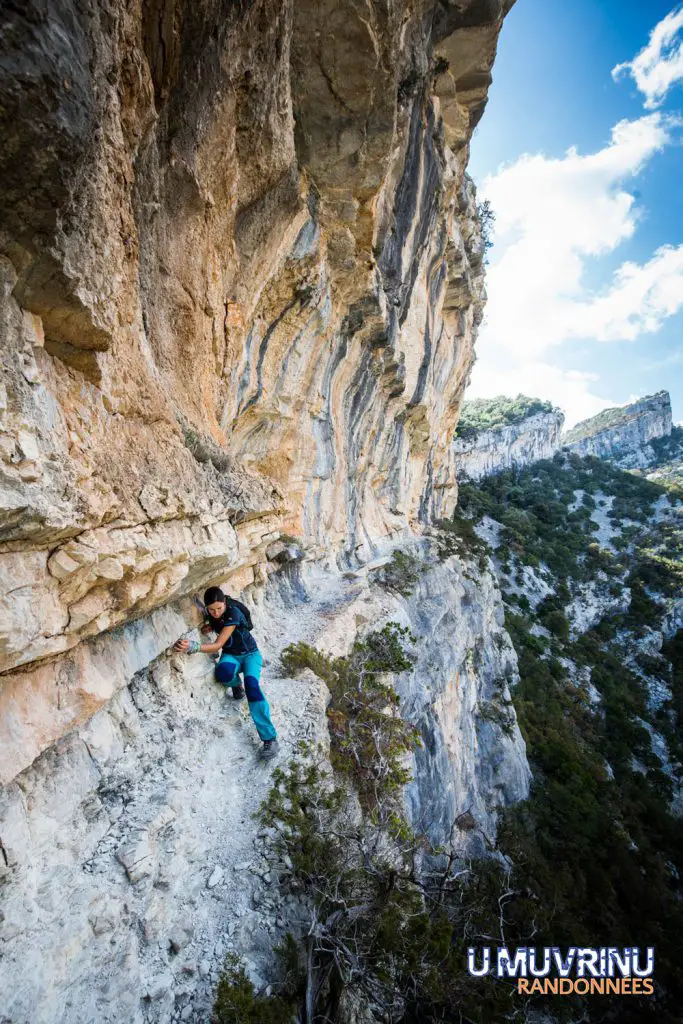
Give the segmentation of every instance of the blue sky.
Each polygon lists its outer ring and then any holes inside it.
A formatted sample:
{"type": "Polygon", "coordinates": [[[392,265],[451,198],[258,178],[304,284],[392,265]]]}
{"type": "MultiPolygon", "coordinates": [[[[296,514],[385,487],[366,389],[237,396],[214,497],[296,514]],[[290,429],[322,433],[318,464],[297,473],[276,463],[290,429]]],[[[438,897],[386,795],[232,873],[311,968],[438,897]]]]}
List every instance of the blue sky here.
{"type": "Polygon", "coordinates": [[[489,300],[469,396],[524,392],[550,398],[566,410],[569,422],[666,387],[671,393],[675,420],[683,416],[683,5],[650,0],[517,0],[502,30],[488,107],[472,142],[470,169],[482,197],[490,199],[496,218],[488,281],[489,300]]]}

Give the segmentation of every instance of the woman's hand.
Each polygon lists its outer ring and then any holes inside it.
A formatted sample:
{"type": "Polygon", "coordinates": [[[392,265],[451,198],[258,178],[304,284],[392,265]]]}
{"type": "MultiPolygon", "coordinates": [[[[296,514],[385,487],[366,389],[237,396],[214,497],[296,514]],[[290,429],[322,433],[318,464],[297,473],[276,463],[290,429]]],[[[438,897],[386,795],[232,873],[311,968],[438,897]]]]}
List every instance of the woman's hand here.
{"type": "Polygon", "coordinates": [[[186,639],[179,639],[174,645],[173,650],[179,652],[187,652],[189,645],[189,641],[186,639]]]}

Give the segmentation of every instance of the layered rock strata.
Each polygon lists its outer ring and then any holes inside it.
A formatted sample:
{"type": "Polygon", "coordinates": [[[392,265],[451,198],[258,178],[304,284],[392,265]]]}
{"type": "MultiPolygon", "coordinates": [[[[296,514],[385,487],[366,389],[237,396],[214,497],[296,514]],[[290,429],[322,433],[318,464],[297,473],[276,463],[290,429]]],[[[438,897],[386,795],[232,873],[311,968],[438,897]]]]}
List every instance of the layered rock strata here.
{"type": "Polygon", "coordinates": [[[503,425],[481,432],[472,438],[455,438],[452,444],[455,476],[459,479],[479,480],[487,476],[509,469],[525,466],[542,459],[549,458],[559,449],[564,415],[558,408],[549,413],[537,413],[517,423],[503,425]]]}
{"type": "Polygon", "coordinates": [[[669,392],[661,391],[623,407],[611,408],[590,419],[578,424],[563,437],[563,445],[580,456],[590,455],[612,461],[624,469],[644,469],[656,462],[656,455],[650,444],[652,440],[669,436],[672,430],[672,414],[669,392]]]}
{"type": "Polygon", "coordinates": [[[83,724],[172,640],[179,627],[169,611],[158,629],[150,617],[211,581],[229,577],[232,589],[263,582],[278,565],[267,554],[283,532],[296,536],[311,556],[333,550],[350,564],[378,544],[454,507],[451,442],[484,299],[481,235],[473,186],[465,174],[469,141],[485,104],[498,33],[510,0],[384,3],[218,0],[41,4],[38,0],[2,10],[0,205],[0,317],[3,363],[0,391],[0,608],[0,740],[2,781],[7,782],[66,732],[83,724]]]}

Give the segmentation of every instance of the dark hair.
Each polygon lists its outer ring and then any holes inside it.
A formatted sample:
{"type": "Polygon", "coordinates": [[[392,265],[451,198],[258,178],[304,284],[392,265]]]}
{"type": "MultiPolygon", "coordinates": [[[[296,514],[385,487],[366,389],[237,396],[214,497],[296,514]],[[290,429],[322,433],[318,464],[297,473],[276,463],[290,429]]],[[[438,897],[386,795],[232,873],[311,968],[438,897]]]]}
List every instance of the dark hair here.
{"type": "Polygon", "coordinates": [[[204,594],[204,602],[205,606],[219,602],[227,602],[226,596],[220,588],[215,586],[207,589],[204,594]]]}

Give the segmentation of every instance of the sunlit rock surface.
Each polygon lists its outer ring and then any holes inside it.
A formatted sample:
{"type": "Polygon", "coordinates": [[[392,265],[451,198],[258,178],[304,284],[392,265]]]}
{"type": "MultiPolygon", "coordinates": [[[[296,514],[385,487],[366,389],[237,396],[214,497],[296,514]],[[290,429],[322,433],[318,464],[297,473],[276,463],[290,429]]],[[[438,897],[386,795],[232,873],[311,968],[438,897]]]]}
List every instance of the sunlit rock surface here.
{"type": "MultiPolygon", "coordinates": [[[[190,596],[219,580],[257,608],[268,687],[287,754],[301,737],[325,739],[324,696],[316,679],[273,681],[277,653],[292,639],[324,635],[289,562],[305,562],[320,601],[343,567],[356,567],[454,507],[457,495],[451,443],[485,301],[482,239],[473,184],[465,175],[471,135],[484,109],[500,27],[511,0],[244,3],[227,0],[67,0],[57,5],[30,0],[0,12],[5,59],[0,65],[0,343],[0,868],[3,1013],[15,1024],[206,1020],[220,962],[230,941],[249,956],[253,975],[262,979],[274,940],[271,912],[254,916],[261,868],[252,813],[269,785],[249,722],[210,683],[210,665],[169,657],[172,642],[199,620],[190,596]]],[[[479,831],[490,829],[496,806],[525,790],[520,741],[501,733],[502,755],[493,751],[485,726],[465,721],[494,684],[460,664],[495,615],[493,602],[475,615],[433,684],[443,721],[431,723],[419,690],[432,663],[423,659],[411,706],[447,771],[436,830],[472,803],[479,831]],[[491,756],[503,767],[467,762],[491,756]]],[[[326,630],[338,623],[338,649],[395,607],[375,602],[346,620],[337,606],[352,603],[335,591],[321,611],[326,630]]],[[[441,598],[460,602],[463,583],[441,583],[441,598]]],[[[446,642],[443,624],[423,650],[446,642]]],[[[415,783],[435,769],[425,760],[415,783]]]]}
{"type": "MultiPolygon", "coordinates": [[[[146,614],[230,572],[239,588],[268,577],[267,547],[284,530],[317,552],[335,550],[348,561],[455,504],[450,445],[483,305],[483,245],[472,184],[465,175],[470,136],[483,110],[506,0],[487,3],[253,3],[244,8],[227,1],[80,4],[11,6],[0,16],[8,59],[0,70],[4,145],[0,161],[0,283],[3,372],[0,390],[0,579],[4,592],[0,671],[19,670],[28,686],[27,664],[64,655],[91,637],[146,614]]],[[[58,706],[51,727],[43,718],[30,756],[60,732],[58,706]]],[[[5,687],[0,688],[0,731],[9,715],[5,687]]],[[[24,766],[22,759],[3,768],[5,779],[24,766]]]]}
{"type": "Polygon", "coordinates": [[[606,410],[595,417],[578,424],[563,437],[563,444],[580,456],[591,455],[614,462],[623,469],[643,469],[656,462],[656,455],[650,444],[652,440],[669,436],[672,431],[672,414],[669,392],[661,391],[631,404],[606,410]]]}
{"type": "Polygon", "coordinates": [[[518,422],[482,431],[475,437],[466,439],[456,437],[452,444],[456,478],[479,480],[486,476],[509,469],[525,466],[542,459],[549,458],[559,449],[561,432],[564,419],[563,413],[559,409],[546,413],[537,413],[518,422]]]}

